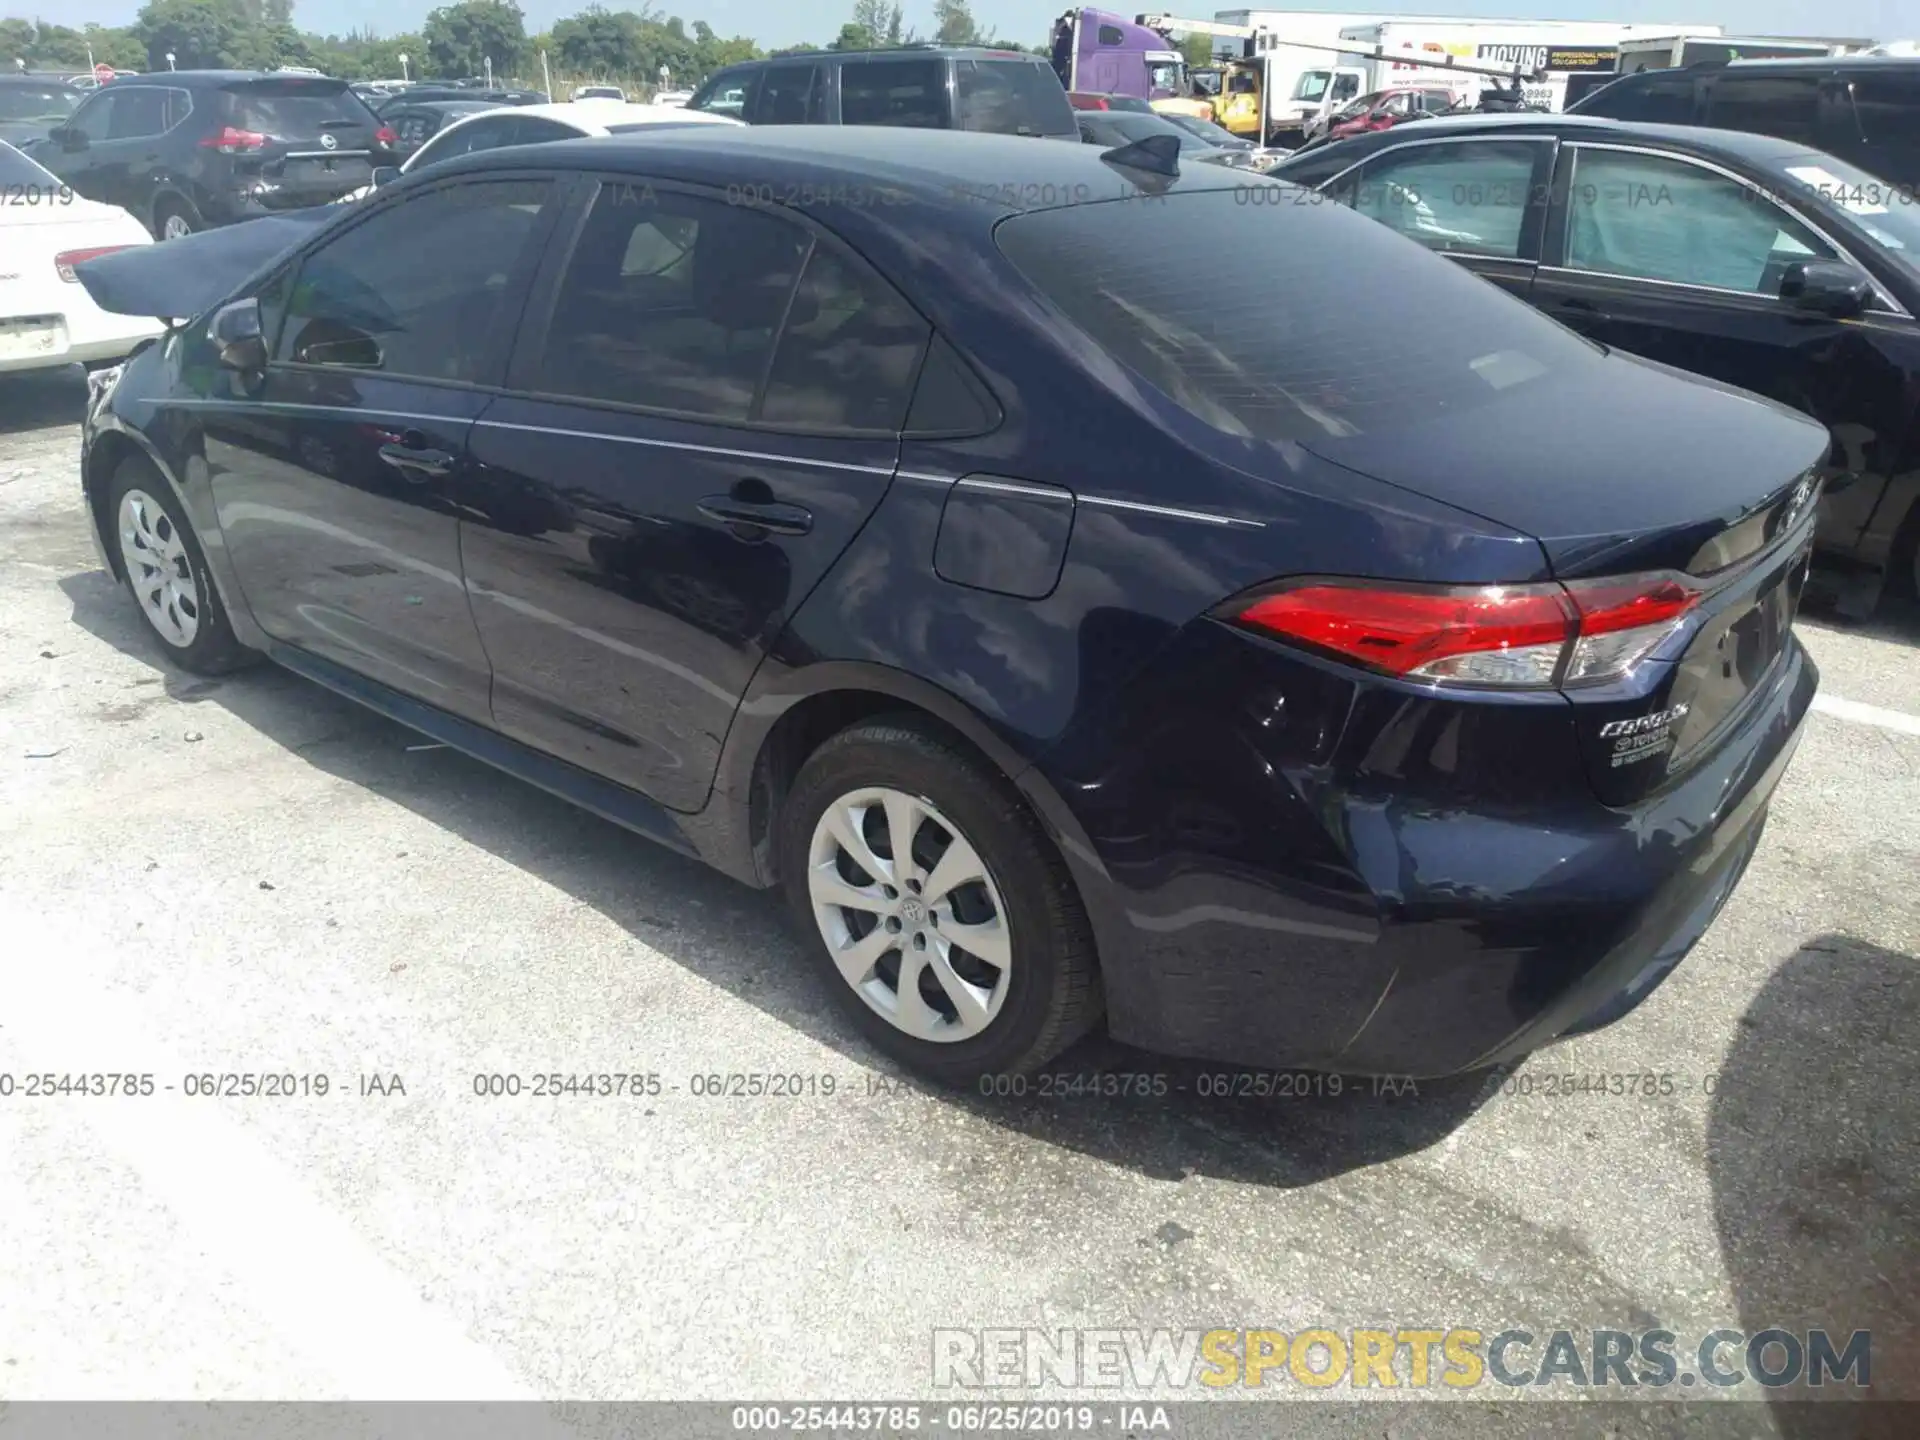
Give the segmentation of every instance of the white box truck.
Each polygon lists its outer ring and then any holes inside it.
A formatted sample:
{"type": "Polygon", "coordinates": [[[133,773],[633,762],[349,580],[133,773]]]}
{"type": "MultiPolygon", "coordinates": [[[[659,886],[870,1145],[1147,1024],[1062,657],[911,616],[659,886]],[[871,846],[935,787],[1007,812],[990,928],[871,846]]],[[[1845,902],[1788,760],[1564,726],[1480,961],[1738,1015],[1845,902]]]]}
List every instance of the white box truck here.
{"type": "Polygon", "coordinates": [[[1871,50],[1875,42],[1867,39],[1837,39],[1817,37],[1745,37],[1725,35],[1716,30],[1706,33],[1695,31],[1669,33],[1623,41],[1619,47],[1618,74],[1630,74],[1646,69],[1684,68],[1690,65],[1748,59],[1819,57],[1871,50]]]}

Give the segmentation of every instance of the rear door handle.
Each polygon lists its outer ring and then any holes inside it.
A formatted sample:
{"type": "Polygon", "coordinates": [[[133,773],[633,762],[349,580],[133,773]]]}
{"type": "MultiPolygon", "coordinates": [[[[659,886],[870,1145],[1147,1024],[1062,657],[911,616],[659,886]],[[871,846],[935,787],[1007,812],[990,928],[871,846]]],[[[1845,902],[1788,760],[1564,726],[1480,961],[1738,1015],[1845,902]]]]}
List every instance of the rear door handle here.
{"type": "Polygon", "coordinates": [[[378,452],[382,460],[403,471],[410,472],[409,478],[423,478],[431,476],[444,476],[452,471],[456,463],[456,457],[446,451],[404,444],[388,443],[381,446],[378,452]]]}
{"type": "Polygon", "coordinates": [[[700,501],[697,508],[705,517],[730,526],[753,527],[770,533],[794,536],[809,534],[813,521],[811,512],[799,506],[777,502],[758,502],[742,500],[730,495],[713,495],[700,501]]]}

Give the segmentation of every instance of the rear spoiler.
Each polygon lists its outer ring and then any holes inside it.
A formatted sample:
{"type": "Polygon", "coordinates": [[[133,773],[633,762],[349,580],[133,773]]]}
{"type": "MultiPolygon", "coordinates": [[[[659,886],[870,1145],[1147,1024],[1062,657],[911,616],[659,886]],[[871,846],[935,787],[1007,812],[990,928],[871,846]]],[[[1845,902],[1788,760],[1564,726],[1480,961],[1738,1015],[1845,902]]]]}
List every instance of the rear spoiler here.
{"type": "Polygon", "coordinates": [[[174,322],[194,318],[208,311],[309,236],[316,227],[353,210],[353,206],[323,205],[253,219],[150,245],[136,246],[75,264],[74,273],[96,305],[109,313],[174,322]]]}

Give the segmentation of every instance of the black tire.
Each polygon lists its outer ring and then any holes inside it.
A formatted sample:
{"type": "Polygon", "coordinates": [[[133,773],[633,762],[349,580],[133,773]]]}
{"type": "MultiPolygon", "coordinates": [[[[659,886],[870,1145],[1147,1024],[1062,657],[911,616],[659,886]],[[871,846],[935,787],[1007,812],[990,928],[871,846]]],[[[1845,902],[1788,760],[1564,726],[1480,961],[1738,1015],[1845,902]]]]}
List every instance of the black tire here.
{"type": "Polygon", "coordinates": [[[205,222],[191,202],[178,195],[164,195],[155,201],[151,229],[156,241],[167,238],[167,221],[173,219],[183,223],[189,233],[206,229],[205,222]]]}
{"type": "Polygon", "coordinates": [[[904,1066],[945,1086],[968,1086],[987,1076],[1031,1074],[1090,1030],[1104,1009],[1092,935],[1081,901],[1059,854],[1015,789],[982,760],[909,716],[866,721],[828,739],[803,765],[781,810],[777,841],[783,888],[827,986],[869,1042],[904,1066]],[[908,1035],[871,1007],[841,974],[816,916],[808,882],[813,834],[828,806],[857,789],[885,786],[931,804],[971,845],[992,878],[1009,932],[1011,961],[1001,1008],[977,1035],[945,1042],[908,1035]]]}
{"type": "MultiPolygon", "coordinates": [[[[164,632],[139,595],[140,575],[123,573],[123,581],[132,596],[144,630],[164,657],[184,670],[201,675],[222,675],[256,662],[260,657],[237,642],[207,568],[204,552],[178,498],[167,481],[145,457],[136,455],[125,458],[115,470],[102,515],[103,533],[121,571],[133,571],[125,556],[121,505],[130,493],[139,491],[152,511],[152,527],[160,534],[178,533],[187,574],[178,578],[189,582],[193,634],[184,645],[164,632]]],[[[176,613],[184,613],[185,606],[176,606],[176,613]]]]}

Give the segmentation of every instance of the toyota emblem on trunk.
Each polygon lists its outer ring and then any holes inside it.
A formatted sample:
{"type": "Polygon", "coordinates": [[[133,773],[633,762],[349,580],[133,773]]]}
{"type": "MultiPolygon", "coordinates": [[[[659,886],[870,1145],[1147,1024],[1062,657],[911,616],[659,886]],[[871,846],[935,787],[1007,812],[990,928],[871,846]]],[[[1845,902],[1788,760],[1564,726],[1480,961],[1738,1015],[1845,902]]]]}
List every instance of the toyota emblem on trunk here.
{"type": "Polygon", "coordinates": [[[337,148],[337,139],[330,133],[326,133],[321,136],[321,144],[323,148],[330,150],[337,148]]]}
{"type": "Polygon", "coordinates": [[[1803,478],[1795,487],[1790,496],[1781,523],[1781,531],[1790,530],[1800,519],[1814,491],[1814,481],[1810,478],[1803,478]]]}

